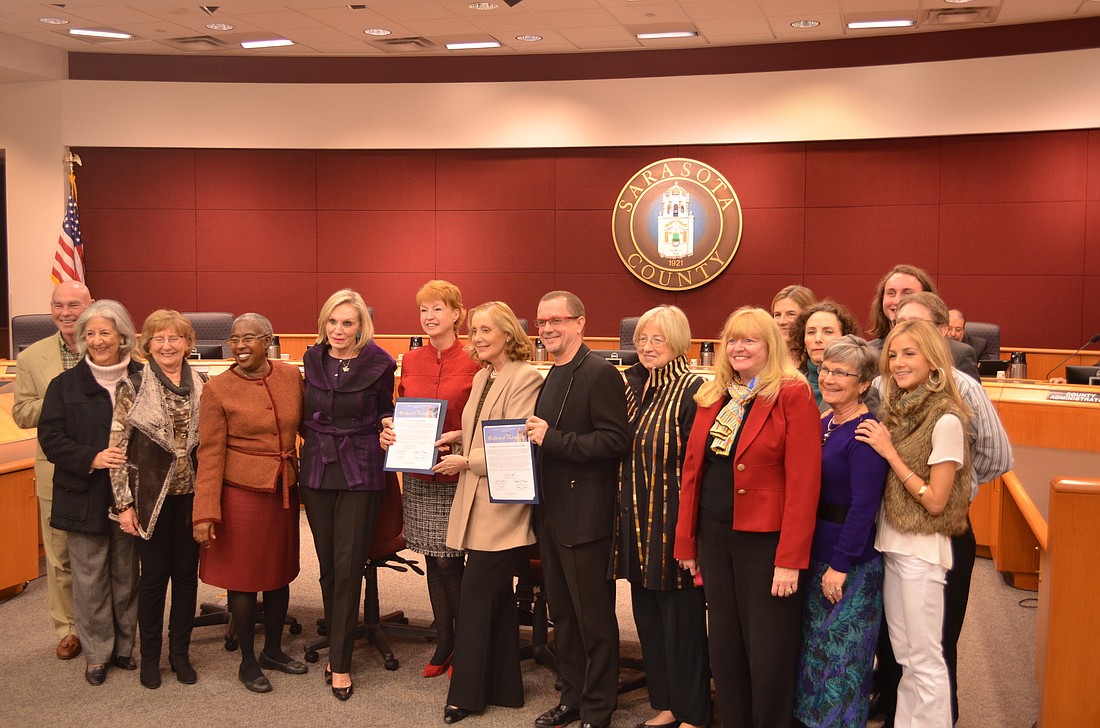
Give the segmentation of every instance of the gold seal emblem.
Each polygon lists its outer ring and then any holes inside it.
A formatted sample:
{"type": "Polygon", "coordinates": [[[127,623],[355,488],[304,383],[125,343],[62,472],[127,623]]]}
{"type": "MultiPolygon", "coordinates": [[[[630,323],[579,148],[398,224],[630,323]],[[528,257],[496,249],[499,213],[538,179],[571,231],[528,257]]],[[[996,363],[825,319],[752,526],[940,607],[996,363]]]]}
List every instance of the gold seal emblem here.
{"type": "Polygon", "coordinates": [[[655,162],[637,172],[624,186],[616,201],[612,221],[612,233],[618,256],[634,276],[652,287],[674,291],[696,288],[712,280],[730,263],[737,251],[742,233],[741,209],[736,193],[722,174],[707,164],[688,158],[671,158],[655,162]]]}

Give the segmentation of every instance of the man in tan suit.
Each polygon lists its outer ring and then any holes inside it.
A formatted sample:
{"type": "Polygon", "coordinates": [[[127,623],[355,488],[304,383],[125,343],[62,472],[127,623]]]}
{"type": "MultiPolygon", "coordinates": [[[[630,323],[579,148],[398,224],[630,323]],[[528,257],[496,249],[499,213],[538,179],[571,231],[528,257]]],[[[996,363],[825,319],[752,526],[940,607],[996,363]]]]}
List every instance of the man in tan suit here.
{"type": "MultiPolygon", "coordinates": [[[[59,332],[35,343],[18,355],[12,416],[18,426],[25,428],[37,427],[46,390],[53,378],[79,361],[74,337],[76,320],[92,300],[86,285],[75,281],[66,281],[56,286],[51,299],[51,314],[59,332]]],[[[50,528],[54,466],[46,459],[42,449],[38,447],[35,466],[41,529],[45,553],[49,611],[56,632],[60,640],[56,652],[58,659],[72,659],[80,653],[81,647],[73,619],[72,582],[66,532],[50,528]]]]}

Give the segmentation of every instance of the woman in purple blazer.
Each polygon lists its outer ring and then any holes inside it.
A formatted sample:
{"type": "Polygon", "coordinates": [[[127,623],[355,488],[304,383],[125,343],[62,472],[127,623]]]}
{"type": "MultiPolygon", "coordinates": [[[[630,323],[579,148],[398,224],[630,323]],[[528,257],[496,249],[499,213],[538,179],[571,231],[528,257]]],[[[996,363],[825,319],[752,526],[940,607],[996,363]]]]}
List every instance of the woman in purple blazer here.
{"type": "Polygon", "coordinates": [[[335,697],[345,701],[353,694],[350,670],[352,648],[361,595],[363,568],[372,540],[375,520],[384,488],[383,453],[378,442],[382,419],[393,416],[394,359],[373,341],[373,326],[361,295],[345,288],[331,295],[319,314],[317,343],[304,354],[306,383],[302,428],[304,442],[301,452],[301,492],[319,560],[321,586],[329,644],[329,664],[324,673],[335,697]]]}

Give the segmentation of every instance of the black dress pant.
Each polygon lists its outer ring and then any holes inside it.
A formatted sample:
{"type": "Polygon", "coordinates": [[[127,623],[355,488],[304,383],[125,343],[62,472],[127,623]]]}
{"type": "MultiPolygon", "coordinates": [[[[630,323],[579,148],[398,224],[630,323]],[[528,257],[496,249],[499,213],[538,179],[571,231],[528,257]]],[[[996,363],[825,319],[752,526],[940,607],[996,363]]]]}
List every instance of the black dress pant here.
{"type": "Polygon", "coordinates": [[[467,550],[467,560],[462,579],[459,613],[456,628],[452,678],[447,699],[448,704],[480,713],[489,704],[511,707],[523,707],[524,697],[520,666],[519,623],[512,581],[528,548],[524,546],[497,552],[467,550]]]}
{"type": "Polygon", "coordinates": [[[329,649],[329,661],[332,672],[350,673],[352,651],[362,596],[363,571],[372,543],[375,523],[383,491],[319,490],[300,488],[317,554],[329,649]]]}
{"type": "Polygon", "coordinates": [[[557,541],[551,527],[540,523],[539,543],[550,616],[553,623],[554,647],[559,663],[559,672],[563,685],[559,704],[580,708],[581,721],[600,726],[610,725],[617,698],[618,679],[619,635],[615,607],[615,585],[608,577],[612,544],[611,536],[582,544],[568,546],[557,541]]]}
{"type": "Polygon", "coordinates": [[[707,644],[707,616],[704,592],[699,588],[687,588],[664,591],[649,589],[637,584],[631,584],[633,615],[640,641],[651,707],[657,711],[670,710],[678,721],[696,725],[708,725],[711,720],[710,674],[707,644]]]}
{"type": "Polygon", "coordinates": [[[167,587],[171,581],[172,598],[169,616],[169,650],[171,654],[187,655],[196,610],[199,556],[199,546],[194,540],[192,530],[192,514],[193,494],[166,495],[149,541],[137,538],[137,549],[140,562],[140,578],[138,592],[138,620],[140,639],[140,652],[142,660],[158,661],[161,655],[164,616],[167,587]]]}
{"type": "Polygon", "coordinates": [[[712,671],[724,728],[786,728],[796,726],[793,710],[801,643],[801,622],[804,597],[804,577],[796,593],[789,597],[772,597],[771,592],[779,534],[733,531],[728,523],[720,523],[700,512],[698,527],[698,561],[702,572],[709,613],[709,648],[712,671]]]}
{"type": "MultiPolygon", "coordinates": [[[[967,532],[951,538],[953,565],[947,573],[944,591],[944,617],[942,638],[943,652],[948,672],[953,722],[957,722],[959,714],[957,668],[958,644],[967,611],[970,587],[976,556],[976,540],[968,519],[967,532]]],[[[876,676],[880,696],[878,706],[885,714],[884,728],[893,728],[897,699],[897,690],[902,671],[896,660],[887,634],[884,616],[878,644],[876,676]]]]}

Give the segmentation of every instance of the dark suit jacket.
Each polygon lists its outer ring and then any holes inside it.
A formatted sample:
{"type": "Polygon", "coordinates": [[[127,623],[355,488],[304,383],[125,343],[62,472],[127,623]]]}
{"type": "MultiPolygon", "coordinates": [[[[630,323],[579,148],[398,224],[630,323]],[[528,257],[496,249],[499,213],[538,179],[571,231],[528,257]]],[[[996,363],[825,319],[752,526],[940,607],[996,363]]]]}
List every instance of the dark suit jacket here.
{"type": "MultiPolygon", "coordinates": [[[[808,568],[821,482],[821,422],[811,389],[803,382],[791,382],[784,385],[774,400],[757,398],[744,421],[734,457],[734,494],[733,529],[739,531],[781,533],[775,559],[775,566],[799,569],[808,568]]],[[[727,399],[723,398],[709,407],[698,407],[684,460],[674,555],[678,559],[696,559],[700,488],[705,468],[705,451],[711,439],[710,430],[727,399]]]]}
{"type": "Polygon", "coordinates": [[[974,349],[977,361],[995,358],[989,350],[988,342],[985,338],[964,333],[962,343],[970,346],[974,349]]]}
{"type": "Polygon", "coordinates": [[[541,503],[538,509],[539,531],[548,529],[558,541],[566,545],[582,544],[612,535],[616,508],[619,460],[629,450],[630,440],[624,379],[613,366],[583,344],[572,361],[555,368],[553,376],[571,376],[571,383],[559,416],[557,408],[544,400],[545,388],[535,406],[535,414],[550,424],[538,453],[539,479],[541,503]]]}
{"type": "MultiPolygon", "coordinates": [[[[955,368],[980,382],[980,375],[977,368],[977,357],[974,349],[967,344],[945,337],[955,368]]],[[[870,346],[881,352],[884,344],[884,338],[877,338],[868,342],[870,346]]]]}
{"type": "MultiPolygon", "coordinates": [[[[75,367],[58,375],[47,388],[38,425],[38,438],[43,451],[55,467],[53,482],[53,505],[50,525],[56,529],[92,534],[107,534],[110,523],[108,512],[114,502],[109,469],[90,470],[97,454],[108,447],[113,411],[110,395],[95,379],[85,360],[81,360],[75,367]]],[[[131,361],[128,370],[130,375],[142,369],[139,362],[131,361]]]]}

